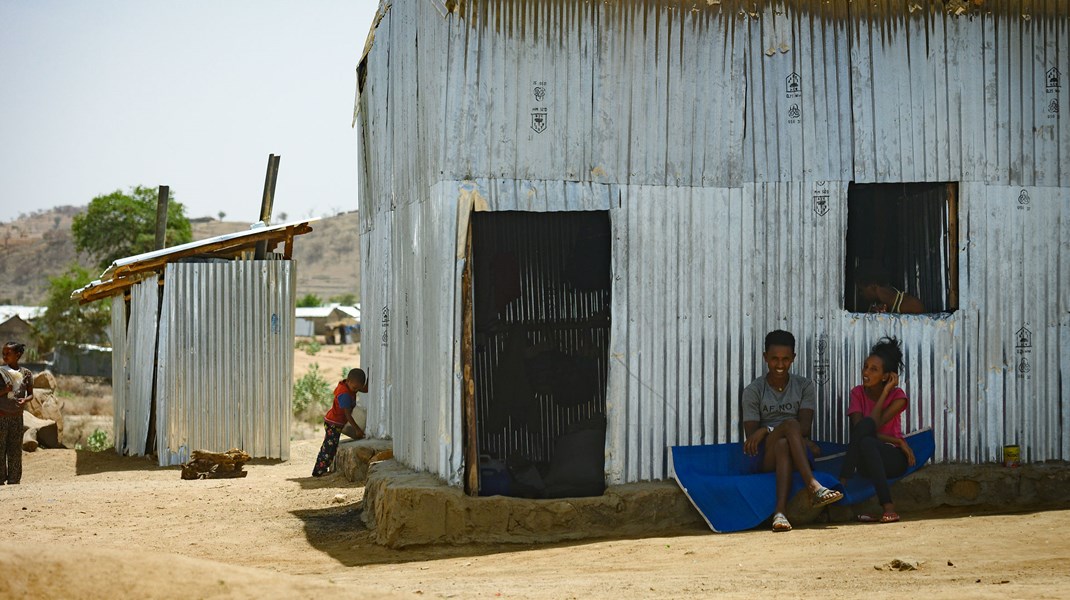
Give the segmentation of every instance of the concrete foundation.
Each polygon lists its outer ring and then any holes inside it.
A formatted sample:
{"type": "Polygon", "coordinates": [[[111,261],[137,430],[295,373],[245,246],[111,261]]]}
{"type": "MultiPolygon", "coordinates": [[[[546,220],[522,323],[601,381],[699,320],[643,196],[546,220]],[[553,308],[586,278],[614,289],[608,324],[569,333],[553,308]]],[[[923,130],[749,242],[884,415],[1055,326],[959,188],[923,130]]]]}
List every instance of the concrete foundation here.
{"type": "Polygon", "coordinates": [[[365,523],[374,530],[376,542],[395,548],[418,544],[441,543],[539,543],[605,537],[662,535],[701,531],[706,524],[674,482],[655,482],[610,486],[601,497],[534,500],[498,496],[482,497],[467,497],[461,489],[447,486],[436,477],[426,473],[415,473],[392,460],[375,464],[366,483],[363,512],[365,523]]]}
{"type": "MultiPolygon", "coordinates": [[[[352,482],[365,484],[363,520],[374,532],[377,543],[396,548],[419,544],[512,543],[540,543],[595,538],[660,536],[708,532],[708,526],[673,480],[611,486],[600,497],[534,500],[498,496],[471,497],[427,473],[417,473],[389,459],[369,467],[367,462],[376,452],[391,447],[380,439],[345,443],[338,452],[337,467],[352,482]]],[[[1070,507],[1070,463],[1049,463],[1010,468],[994,465],[929,465],[891,487],[898,511],[907,517],[942,507],[969,507],[981,511],[1010,512],[1070,507]]],[[[810,509],[805,494],[799,493],[789,504],[788,516],[797,526],[825,518],[835,522],[850,521],[860,512],[879,512],[876,498],[855,506],[832,505],[828,511],[810,509]]]]}

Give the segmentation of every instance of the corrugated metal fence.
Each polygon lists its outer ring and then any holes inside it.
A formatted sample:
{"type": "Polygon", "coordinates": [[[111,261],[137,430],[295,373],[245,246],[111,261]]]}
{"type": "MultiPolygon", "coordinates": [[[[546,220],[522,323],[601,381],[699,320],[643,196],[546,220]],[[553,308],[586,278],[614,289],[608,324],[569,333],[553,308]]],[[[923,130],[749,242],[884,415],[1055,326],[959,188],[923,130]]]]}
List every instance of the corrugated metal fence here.
{"type": "Polygon", "coordinates": [[[157,373],[157,452],[161,466],[186,462],[192,450],[222,451],[239,447],[255,457],[288,459],[291,418],[294,336],[294,296],[295,274],[291,261],[228,261],[220,263],[168,263],[161,309],[157,373]]]}

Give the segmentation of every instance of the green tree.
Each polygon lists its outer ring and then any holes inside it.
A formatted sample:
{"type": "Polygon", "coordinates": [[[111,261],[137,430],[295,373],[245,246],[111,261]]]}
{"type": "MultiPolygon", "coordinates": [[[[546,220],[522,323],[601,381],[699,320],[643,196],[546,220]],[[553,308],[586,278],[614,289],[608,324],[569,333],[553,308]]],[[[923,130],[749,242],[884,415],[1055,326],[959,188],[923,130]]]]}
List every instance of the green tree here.
{"type": "Polygon", "coordinates": [[[329,298],[329,302],[336,303],[345,306],[354,306],[357,302],[357,296],[352,293],[347,293],[345,294],[333,296],[329,298]]]}
{"type": "Polygon", "coordinates": [[[102,301],[84,304],[71,298],[72,292],[87,285],[93,278],[87,269],[76,264],[70,264],[65,273],[56,277],[49,278],[49,288],[45,313],[35,324],[38,346],[43,352],[53,348],[57,342],[78,343],[98,343],[107,341],[106,332],[110,325],[110,303],[102,301]]]}
{"type": "MultiPolygon", "coordinates": [[[[135,185],[127,194],[117,190],[111,194],[98,196],[91,201],[86,212],[75,216],[72,225],[72,235],[76,249],[95,258],[101,268],[106,268],[117,259],[154,250],[157,190],[135,185]]],[[[192,241],[191,226],[185,214],[185,207],[174,200],[173,194],[169,202],[165,240],[167,247],[192,241]]]]}
{"type": "Polygon", "coordinates": [[[322,299],[314,294],[307,294],[299,299],[296,304],[297,307],[317,307],[322,306],[322,299]]]}

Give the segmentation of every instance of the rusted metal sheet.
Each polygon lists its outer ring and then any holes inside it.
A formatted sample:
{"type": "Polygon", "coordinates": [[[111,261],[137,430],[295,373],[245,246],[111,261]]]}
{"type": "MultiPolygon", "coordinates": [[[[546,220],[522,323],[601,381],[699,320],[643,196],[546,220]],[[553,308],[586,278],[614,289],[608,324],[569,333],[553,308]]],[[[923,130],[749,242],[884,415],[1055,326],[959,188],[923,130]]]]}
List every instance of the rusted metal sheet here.
{"type": "Polygon", "coordinates": [[[295,270],[292,261],[253,261],[242,260],[207,263],[172,263],[167,265],[160,323],[159,356],[157,366],[157,452],[161,466],[186,462],[193,450],[223,451],[237,447],[256,457],[288,459],[292,398],[295,270]]]}
{"type": "Polygon", "coordinates": [[[821,380],[816,434],[827,439],[844,438],[846,401],[870,345],[885,334],[902,338],[907,359],[903,383],[912,403],[905,424],[937,430],[937,461],[995,461],[1003,444],[1021,444],[1025,460],[1070,459],[1070,372],[1064,350],[1070,346],[1070,226],[1070,129],[1064,116],[1068,93],[1070,10],[1065,3],[1006,3],[985,12],[969,5],[962,15],[923,1],[912,11],[895,2],[754,2],[752,10],[678,10],[677,3],[488,2],[465,2],[446,16],[431,3],[395,2],[378,25],[359,102],[364,309],[382,313],[363,324],[378,344],[362,347],[362,363],[372,368],[371,431],[393,437],[398,459],[458,484],[461,476],[461,275],[469,214],[481,210],[609,210],[613,234],[613,283],[608,376],[606,470],[609,483],[664,478],[667,445],[738,440],[740,389],[763,371],[761,339],[770,328],[789,328],[799,340],[795,371],[821,380]],[[957,250],[959,311],[943,316],[862,315],[843,311],[847,190],[850,182],[959,181],[957,250]]]}

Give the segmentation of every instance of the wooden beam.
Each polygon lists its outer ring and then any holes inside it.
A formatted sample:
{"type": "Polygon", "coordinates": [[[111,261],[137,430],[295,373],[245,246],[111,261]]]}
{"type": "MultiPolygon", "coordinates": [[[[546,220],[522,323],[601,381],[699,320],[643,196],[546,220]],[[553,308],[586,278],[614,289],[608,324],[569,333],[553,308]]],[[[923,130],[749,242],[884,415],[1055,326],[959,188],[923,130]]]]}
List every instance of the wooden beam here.
{"type": "Polygon", "coordinates": [[[159,185],[156,219],[155,241],[154,246],[155,250],[163,249],[166,245],[166,235],[169,199],[169,186],[159,185]]]}
{"type": "Polygon", "coordinates": [[[948,304],[947,310],[957,310],[959,306],[959,284],[958,263],[960,242],[959,238],[958,211],[958,185],[950,182],[947,186],[947,198],[948,242],[949,246],[948,251],[948,296],[946,300],[948,304]]]}
{"type": "Polygon", "coordinates": [[[477,496],[479,492],[479,465],[478,426],[476,418],[476,406],[473,368],[474,352],[473,328],[474,324],[474,314],[472,287],[472,225],[469,217],[465,247],[465,261],[462,276],[462,377],[462,411],[464,422],[464,431],[463,440],[465,464],[464,468],[465,491],[470,496],[477,496]]]}
{"type": "MultiPolygon", "coordinates": [[[[271,153],[269,156],[259,220],[268,225],[270,221],[279,166],[280,157],[271,153]]],[[[266,241],[257,242],[254,260],[260,260],[264,259],[267,251],[267,245],[266,241]]]]}

